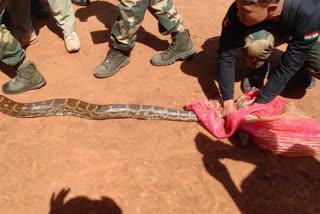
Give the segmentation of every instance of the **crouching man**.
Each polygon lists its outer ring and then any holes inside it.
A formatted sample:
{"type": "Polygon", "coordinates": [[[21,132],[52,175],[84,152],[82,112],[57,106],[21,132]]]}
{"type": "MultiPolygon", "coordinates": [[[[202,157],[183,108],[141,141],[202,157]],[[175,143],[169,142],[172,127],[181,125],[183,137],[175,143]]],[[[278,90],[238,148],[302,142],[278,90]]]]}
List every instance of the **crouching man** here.
{"type": "Polygon", "coordinates": [[[294,76],[298,74],[302,76],[304,86],[311,89],[315,84],[315,80],[313,76],[319,78],[320,70],[320,41],[319,37],[320,23],[320,4],[318,0],[237,0],[232,4],[223,21],[223,26],[218,53],[218,79],[219,87],[223,101],[223,114],[224,116],[236,109],[233,100],[235,73],[235,60],[238,47],[243,55],[245,62],[252,70],[251,74],[243,79],[240,87],[245,94],[253,88],[261,89],[260,93],[254,102],[264,104],[271,102],[284,88],[289,80],[294,76]],[[268,58],[275,47],[284,43],[288,43],[288,47],[282,56],[279,64],[276,69],[270,76],[265,86],[263,86],[264,80],[269,70],[268,58]]]}

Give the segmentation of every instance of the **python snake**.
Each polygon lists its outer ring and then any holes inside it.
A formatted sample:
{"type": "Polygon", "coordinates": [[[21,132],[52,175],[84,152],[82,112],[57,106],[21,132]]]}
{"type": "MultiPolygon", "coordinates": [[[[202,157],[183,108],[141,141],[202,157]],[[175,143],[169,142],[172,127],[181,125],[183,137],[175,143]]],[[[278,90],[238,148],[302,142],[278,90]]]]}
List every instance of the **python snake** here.
{"type": "Polygon", "coordinates": [[[197,116],[192,112],[156,106],[133,104],[118,104],[100,105],[87,103],[80,100],[67,98],[65,99],[55,99],[31,103],[22,103],[16,102],[0,94],[0,112],[11,116],[23,118],[46,117],[51,116],[74,116],[88,119],[97,120],[124,118],[131,118],[149,120],[162,120],[185,121],[191,122],[194,121],[198,121],[197,116]]]}

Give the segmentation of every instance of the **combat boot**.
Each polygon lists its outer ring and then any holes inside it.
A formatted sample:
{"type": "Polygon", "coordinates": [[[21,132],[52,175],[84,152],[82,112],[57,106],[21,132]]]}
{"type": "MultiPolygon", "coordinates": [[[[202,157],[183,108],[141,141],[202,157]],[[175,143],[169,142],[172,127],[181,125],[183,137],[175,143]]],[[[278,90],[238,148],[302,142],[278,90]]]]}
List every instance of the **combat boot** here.
{"type": "Polygon", "coordinates": [[[250,72],[250,73],[249,77],[245,77],[242,82],[241,85],[241,89],[244,94],[245,92],[245,94],[254,89],[260,89],[262,88],[264,83],[264,79],[268,76],[270,64],[267,62],[260,67],[250,72]]]}
{"type": "Polygon", "coordinates": [[[34,63],[28,60],[28,61],[19,66],[17,70],[17,75],[10,81],[4,84],[2,87],[3,92],[7,94],[15,94],[22,93],[28,90],[41,88],[42,86],[46,84],[46,82],[44,78],[34,65],[34,63]]]}
{"type": "Polygon", "coordinates": [[[194,47],[190,38],[189,31],[187,30],[183,30],[185,31],[174,33],[172,35],[172,42],[169,46],[164,52],[157,54],[152,57],[151,62],[153,65],[160,66],[169,65],[173,63],[178,60],[184,60],[196,53],[196,51],[194,47]]]}
{"type": "Polygon", "coordinates": [[[94,72],[94,76],[98,78],[103,78],[110,77],[114,75],[118,72],[120,68],[126,66],[130,61],[129,52],[127,51],[122,51],[111,48],[109,51],[105,60],[101,62],[101,64],[96,67],[94,72]]]}

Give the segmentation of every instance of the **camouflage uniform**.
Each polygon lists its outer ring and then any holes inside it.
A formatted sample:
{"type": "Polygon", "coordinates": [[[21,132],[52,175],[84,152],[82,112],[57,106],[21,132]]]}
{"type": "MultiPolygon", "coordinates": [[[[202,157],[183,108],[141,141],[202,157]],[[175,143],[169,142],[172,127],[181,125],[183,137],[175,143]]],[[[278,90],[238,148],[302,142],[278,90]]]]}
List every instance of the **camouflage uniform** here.
{"type": "MultiPolygon", "coordinates": [[[[290,37],[285,35],[281,35],[276,32],[269,32],[265,30],[259,30],[261,31],[254,32],[248,35],[245,39],[245,44],[242,48],[243,57],[247,66],[254,69],[258,68],[264,64],[269,57],[273,49],[278,46],[282,44],[287,43],[290,39],[290,37]]],[[[318,77],[320,73],[320,36],[318,40],[309,52],[305,61],[304,67],[307,71],[315,73],[318,77]]]]}
{"type": "Polygon", "coordinates": [[[135,43],[136,38],[136,34],[143,20],[147,8],[158,21],[159,32],[164,35],[167,35],[174,32],[181,32],[184,30],[182,17],[177,12],[173,4],[172,0],[118,0],[118,4],[120,12],[120,15],[117,20],[113,26],[111,34],[111,38],[112,42],[114,48],[117,49],[126,51],[133,48],[135,43]]]}
{"type": "Polygon", "coordinates": [[[25,57],[25,53],[23,49],[21,48],[20,44],[16,38],[12,36],[12,34],[6,29],[5,25],[1,23],[2,16],[5,8],[6,6],[7,0],[0,0],[0,51],[0,60],[6,64],[12,66],[14,66],[21,62],[25,57]]]}

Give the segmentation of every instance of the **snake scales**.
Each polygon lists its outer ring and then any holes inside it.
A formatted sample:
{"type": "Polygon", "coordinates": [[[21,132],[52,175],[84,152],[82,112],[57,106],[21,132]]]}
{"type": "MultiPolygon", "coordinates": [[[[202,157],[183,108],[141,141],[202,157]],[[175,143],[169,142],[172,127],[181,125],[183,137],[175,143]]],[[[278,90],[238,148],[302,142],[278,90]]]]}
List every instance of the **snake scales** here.
{"type": "Polygon", "coordinates": [[[113,104],[105,105],[91,104],[75,99],[55,99],[31,103],[22,103],[16,102],[0,94],[0,112],[11,116],[25,118],[56,116],[74,116],[88,119],[97,120],[124,118],[131,118],[149,120],[163,120],[186,121],[190,122],[193,121],[198,121],[198,119],[194,113],[190,111],[186,111],[162,107],[145,105],[131,104],[113,104]]]}

